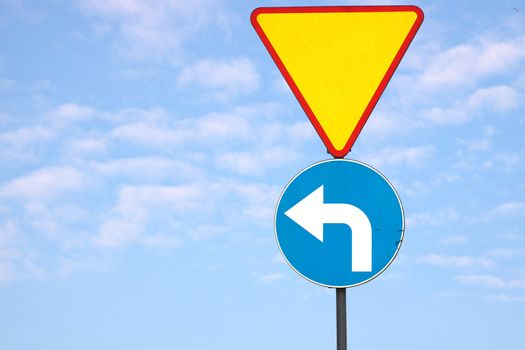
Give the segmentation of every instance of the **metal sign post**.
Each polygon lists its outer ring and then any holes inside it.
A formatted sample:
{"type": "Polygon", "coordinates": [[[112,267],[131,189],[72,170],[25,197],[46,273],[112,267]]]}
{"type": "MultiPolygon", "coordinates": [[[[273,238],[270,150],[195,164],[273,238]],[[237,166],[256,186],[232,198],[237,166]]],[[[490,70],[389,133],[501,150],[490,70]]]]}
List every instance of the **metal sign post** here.
{"type": "Polygon", "coordinates": [[[346,315],[347,311],[346,306],[346,288],[336,288],[336,329],[337,333],[336,337],[337,341],[337,350],[347,350],[347,319],[346,315]]]}

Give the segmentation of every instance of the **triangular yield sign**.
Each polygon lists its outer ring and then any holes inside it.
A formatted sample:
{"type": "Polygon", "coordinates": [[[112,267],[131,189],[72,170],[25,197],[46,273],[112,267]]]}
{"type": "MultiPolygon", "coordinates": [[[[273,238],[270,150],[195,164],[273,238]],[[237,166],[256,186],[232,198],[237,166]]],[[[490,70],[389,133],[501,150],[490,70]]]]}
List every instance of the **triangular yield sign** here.
{"type": "Polygon", "coordinates": [[[348,153],[402,58],[423,20],[423,12],[417,6],[335,6],[333,7],[295,7],[261,8],[254,10],[251,16],[251,22],[297,99],[331,154],[336,157],[343,157],[348,153]]]}

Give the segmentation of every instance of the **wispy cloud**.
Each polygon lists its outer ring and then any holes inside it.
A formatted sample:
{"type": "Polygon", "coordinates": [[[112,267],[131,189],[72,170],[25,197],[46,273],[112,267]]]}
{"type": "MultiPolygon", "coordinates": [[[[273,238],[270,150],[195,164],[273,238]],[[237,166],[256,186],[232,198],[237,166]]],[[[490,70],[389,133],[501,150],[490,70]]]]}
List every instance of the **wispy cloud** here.
{"type": "Polygon", "coordinates": [[[232,191],[244,202],[242,209],[244,216],[249,218],[254,222],[266,227],[271,224],[274,211],[275,200],[279,193],[281,187],[260,183],[232,183],[231,185],[232,191]]]}
{"type": "MultiPolygon", "coordinates": [[[[93,257],[108,248],[121,248],[131,245],[172,249],[193,240],[199,241],[213,239],[231,230],[231,212],[238,213],[237,224],[271,225],[276,198],[281,188],[264,182],[264,173],[302,158],[295,150],[315,136],[309,121],[287,121],[279,116],[280,108],[273,104],[261,104],[235,107],[225,112],[211,112],[195,117],[178,118],[162,108],[155,107],[144,109],[128,108],[110,111],[71,102],[57,105],[41,115],[34,127],[3,132],[3,142],[27,142],[30,148],[39,148],[38,141],[53,137],[54,143],[43,150],[49,162],[61,165],[41,168],[4,181],[0,186],[0,199],[7,201],[16,199],[16,207],[4,209],[10,215],[24,214],[24,228],[39,233],[39,237],[56,250],[72,252],[66,256],[59,253],[50,265],[59,266],[59,270],[44,266],[44,272],[51,276],[67,276],[78,271],[99,268],[92,264],[93,257]],[[237,174],[258,175],[259,182],[247,182],[237,174]],[[94,195],[98,198],[95,206],[91,201],[94,195]]],[[[16,260],[2,261],[3,276],[19,276],[22,272],[16,260]]],[[[23,263],[29,266],[33,259],[23,263]]]]}
{"type": "Polygon", "coordinates": [[[14,280],[22,278],[33,278],[37,279],[43,277],[47,274],[37,260],[38,254],[32,251],[27,245],[27,240],[20,228],[20,223],[13,220],[0,223],[0,286],[9,283],[14,280]]]}
{"type": "Polygon", "coordinates": [[[0,132],[0,159],[7,160],[14,160],[18,162],[22,160],[27,161],[34,161],[38,152],[38,147],[46,143],[50,142],[57,137],[57,132],[48,126],[34,125],[36,126],[22,127],[2,132],[0,132]]]}
{"type": "Polygon", "coordinates": [[[37,170],[33,172],[10,181],[0,187],[0,197],[5,197],[23,199],[33,199],[37,200],[48,199],[60,194],[82,189],[87,185],[88,179],[84,174],[73,168],[67,166],[63,167],[48,167],[37,170]]]}
{"type": "Polygon", "coordinates": [[[262,276],[256,279],[257,284],[258,283],[267,284],[271,284],[276,282],[285,278],[285,275],[281,273],[271,273],[262,276]]]}
{"type": "Polygon", "coordinates": [[[422,114],[424,118],[434,124],[458,126],[470,121],[481,114],[489,112],[492,114],[505,114],[517,110],[521,100],[520,95],[515,89],[505,85],[498,85],[492,87],[476,89],[466,100],[458,99],[448,106],[434,106],[423,110],[422,114]]]}
{"type": "Polygon", "coordinates": [[[521,295],[509,295],[505,293],[500,293],[498,294],[494,294],[488,295],[483,299],[490,301],[500,302],[507,303],[514,303],[516,302],[521,303],[525,302],[525,296],[521,295]]]}
{"type": "Polygon", "coordinates": [[[455,87],[468,85],[489,77],[510,72],[525,58],[525,37],[520,37],[510,40],[494,40],[482,38],[471,42],[457,45],[443,50],[426,61],[426,67],[421,75],[419,80],[422,84],[434,87],[455,87]]]}
{"type": "Polygon", "coordinates": [[[75,273],[83,271],[98,271],[100,272],[105,271],[109,268],[110,264],[108,261],[101,260],[100,258],[90,258],[64,257],[60,257],[58,260],[57,276],[61,278],[66,278],[75,273]]]}
{"type": "Polygon", "coordinates": [[[467,107],[472,111],[476,111],[482,109],[486,111],[487,110],[499,113],[506,113],[510,111],[516,110],[519,106],[521,99],[519,93],[514,89],[508,86],[502,85],[486,88],[482,88],[477,90],[471,95],[466,103],[467,107]]]}
{"type": "Polygon", "coordinates": [[[235,212],[235,221],[249,222],[264,226],[270,225],[274,207],[274,201],[279,191],[278,187],[257,183],[243,183],[236,181],[222,181],[209,179],[202,182],[191,182],[176,186],[123,186],[118,192],[118,201],[99,227],[98,234],[94,240],[95,246],[119,248],[131,243],[164,247],[178,247],[189,238],[196,240],[210,239],[233,229],[231,213],[235,212]]]}
{"type": "MultiPolygon", "coordinates": [[[[110,32],[116,32],[118,40],[116,42],[121,52],[131,57],[140,59],[167,60],[173,62],[179,62],[184,54],[182,47],[192,33],[194,33],[214,19],[205,10],[211,6],[218,11],[218,3],[205,0],[197,0],[189,2],[178,0],[153,0],[145,2],[138,0],[76,0],[80,7],[85,13],[100,20],[98,31],[112,37],[116,36],[110,32]]],[[[217,15],[220,19],[223,16],[217,15]]]]}
{"type": "Polygon", "coordinates": [[[491,250],[487,255],[495,258],[512,259],[522,256],[525,252],[523,249],[519,249],[511,248],[513,249],[505,248],[498,248],[491,250]]]}
{"type": "Polygon", "coordinates": [[[453,246],[462,245],[467,242],[468,238],[464,235],[452,235],[444,237],[438,242],[442,245],[447,246],[453,246]]]}
{"type": "Polygon", "coordinates": [[[470,152],[478,153],[481,152],[487,152],[491,150],[492,146],[492,139],[488,137],[484,137],[482,138],[477,138],[472,140],[458,139],[456,141],[461,148],[457,151],[458,156],[461,156],[470,152]]]}
{"type": "Polygon", "coordinates": [[[169,178],[181,180],[184,179],[195,179],[203,176],[203,171],[188,162],[159,156],[149,156],[145,157],[114,159],[105,161],[93,162],[86,162],[87,166],[95,171],[94,172],[102,176],[122,178],[140,179],[152,181],[159,181],[163,179],[169,178]]]}
{"type": "Polygon", "coordinates": [[[43,141],[51,139],[55,134],[52,129],[41,126],[36,126],[34,127],[25,127],[0,133],[0,142],[12,144],[17,145],[26,144],[38,141],[43,141]]]}
{"type": "Polygon", "coordinates": [[[519,213],[525,211],[525,203],[518,201],[510,201],[508,202],[502,203],[490,210],[487,214],[487,218],[494,218],[503,217],[519,213]]]}
{"type": "Polygon", "coordinates": [[[525,288],[525,279],[505,279],[498,276],[490,275],[460,275],[456,276],[456,280],[464,284],[484,287],[498,289],[521,289],[525,288]]]}
{"type": "MultiPolygon", "coordinates": [[[[192,211],[204,212],[214,204],[202,185],[196,184],[177,186],[123,186],[118,192],[118,202],[107,219],[101,224],[98,235],[95,239],[96,245],[111,247],[118,247],[131,242],[154,242],[148,237],[160,235],[164,238],[164,242],[168,242],[165,232],[177,228],[177,220],[182,220],[183,216],[192,211]],[[146,227],[154,228],[154,224],[148,226],[152,221],[160,216],[165,220],[164,229],[158,228],[153,230],[158,232],[146,235],[146,227]]],[[[170,242],[176,245],[180,244],[180,236],[170,242]]]]}
{"type": "Polygon", "coordinates": [[[79,157],[82,158],[87,155],[102,154],[106,152],[108,147],[108,143],[106,139],[102,137],[97,138],[90,138],[76,139],[71,142],[67,147],[64,153],[71,158],[75,158],[79,157]]]}
{"type": "Polygon", "coordinates": [[[94,116],[96,112],[92,107],[86,106],[81,105],[73,103],[67,103],[58,106],[54,109],[45,114],[45,118],[52,123],[61,124],[77,123],[81,121],[87,120],[94,116]]]}
{"type": "Polygon", "coordinates": [[[193,118],[179,119],[172,123],[157,120],[126,123],[120,125],[113,130],[110,134],[112,138],[124,141],[131,141],[148,148],[152,148],[165,147],[184,144],[190,145],[197,144],[201,146],[207,146],[226,141],[232,142],[234,140],[246,140],[253,136],[255,132],[250,122],[251,116],[254,111],[248,108],[236,108],[230,112],[222,113],[210,113],[200,117],[193,118]]]}
{"type": "Polygon", "coordinates": [[[14,278],[16,274],[15,269],[12,263],[7,261],[0,261],[0,286],[10,281],[14,278]]]}
{"type": "Polygon", "coordinates": [[[390,100],[386,99],[385,101],[381,101],[381,104],[376,107],[373,114],[367,122],[360,135],[360,139],[368,139],[369,137],[384,138],[409,134],[425,127],[425,123],[418,117],[414,116],[413,111],[401,110],[398,107],[389,105],[390,100]]]}
{"type": "Polygon", "coordinates": [[[443,127],[458,127],[478,118],[494,118],[494,115],[509,115],[519,109],[523,99],[520,92],[520,77],[510,73],[525,62],[525,36],[517,35],[511,40],[508,35],[503,38],[493,33],[489,35],[480,34],[463,43],[449,47],[437,42],[426,42],[424,48],[413,52],[412,60],[407,59],[410,74],[401,74],[392,82],[400,93],[393,98],[380,102],[390,107],[388,112],[383,112],[388,118],[377,119],[371,118],[370,128],[385,131],[393,130],[392,135],[398,135],[403,132],[419,130],[439,125],[443,127]],[[399,111],[404,111],[405,118],[399,111]],[[411,104],[411,109],[405,106],[411,104]]]}
{"type": "Polygon", "coordinates": [[[421,165],[433,155],[435,151],[434,147],[430,145],[426,145],[422,146],[400,147],[386,147],[369,153],[364,156],[370,164],[379,167],[389,164],[393,164],[407,166],[417,166],[421,165]]]}
{"type": "Polygon", "coordinates": [[[234,173],[243,174],[248,174],[260,177],[266,174],[268,169],[278,169],[292,161],[296,161],[302,158],[302,154],[287,147],[281,147],[276,147],[264,148],[260,150],[253,150],[250,152],[226,152],[218,154],[216,158],[217,167],[234,173]]]}
{"type": "Polygon", "coordinates": [[[409,184],[401,183],[398,182],[396,185],[397,190],[400,194],[404,196],[405,195],[410,197],[414,197],[423,196],[431,191],[431,187],[424,183],[419,181],[416,181],[409,184]]]}
{"type": "Polygon", "coordinates": [[[460,107],[450,108],[452,107],[432,107],[424,111],[423,112],[423,116],[429,121],[435,124],[444,125],[460,125],[466,122],[473,117],[467,113],[469,112],[460,107]]]}
{"type": "Polygon", "coordinates": [[[201,60],[192,64],[184,66],[178,78],[178,84],[181,89],[189,89],[194,92],[194,87],[207,89],[199,91],[193,95],[207,95],[217,100],[221,101],[228,100],[238,95],[250,94],[258,89],[260,78],[253,63],[247,57],[241,57],[227,60],[217,60],[209,59],[201,60]]]}
{"type": "Polygon", "coordinates": [[[485,257],[474,257],[462,255],[462,256],[445,255],[435,254],[430,254],[420,258],[419,261],[426,264],[442,267],[481,267],[485,268],[490,267],[494,265],[493,261],[485,257]]]}
{"type": "Polygon", "coordinates": [[[454,222],[456,222],[462,218],[455,208],[450,207],[446,208],[438,209],[433,212],[424,212],[414,213],[409,215],[406,220],[407,226],[412,227],[434,227],[438,226],[449,225],[454,222]]]}

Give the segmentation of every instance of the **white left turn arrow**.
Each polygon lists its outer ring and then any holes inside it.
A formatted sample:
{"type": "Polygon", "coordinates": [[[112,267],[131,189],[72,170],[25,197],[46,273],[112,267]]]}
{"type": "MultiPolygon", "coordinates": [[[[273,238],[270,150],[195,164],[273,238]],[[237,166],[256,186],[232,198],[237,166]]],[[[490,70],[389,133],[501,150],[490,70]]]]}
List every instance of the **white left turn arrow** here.
{"type": "Polygon", "coordinates": [[[285,212],[286,215],[309,233],[323,243],[323,224],[345,224],[351,228],[352,232],[352,271],[357,272],[368,272],[372,271],[372,229],[371,224],[366,214],[359,208],[350,204],[340,203],[324,203],[324,186],[322,185],[285,212]]]}

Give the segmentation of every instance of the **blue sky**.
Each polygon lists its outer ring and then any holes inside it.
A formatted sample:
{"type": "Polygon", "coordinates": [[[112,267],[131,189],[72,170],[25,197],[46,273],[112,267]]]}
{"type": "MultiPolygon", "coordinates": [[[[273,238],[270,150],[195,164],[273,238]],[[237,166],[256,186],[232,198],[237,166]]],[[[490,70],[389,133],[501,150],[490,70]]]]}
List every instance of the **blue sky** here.
{"type": "MultiPolygon", "coordinates": [[[[0,343],[1,349],[252,349],[335,348],[335,292],[303,280],[284,263],[274,239],[273,213],[280,191],[299,170],[329,156],[249,23],[250,12],[257,6],[300,5],[296,2],[205,0],[105,0],[45,1],[3,0],[0,5],[0,343]]],[[[376,166],[395,186],[405,206],[406,237],[396,261],[376,280],[348,291],[349,348],[436,349],[522,349],[525,320],[525,144],[522,130],[525,126],[525,2],[420,1],[426,20],[348,157],[376,166]]],[[[307,2],[309,6],[335,3],[307,2]]]]}

